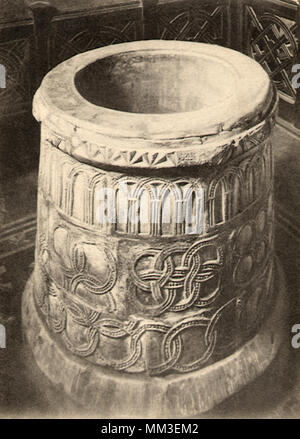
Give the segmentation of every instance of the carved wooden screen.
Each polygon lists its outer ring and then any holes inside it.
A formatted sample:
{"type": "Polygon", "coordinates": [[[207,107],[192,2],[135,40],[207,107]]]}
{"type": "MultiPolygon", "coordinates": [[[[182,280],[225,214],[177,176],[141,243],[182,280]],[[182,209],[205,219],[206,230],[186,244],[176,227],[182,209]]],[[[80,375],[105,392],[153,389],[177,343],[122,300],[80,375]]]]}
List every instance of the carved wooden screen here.
{"type": "Polygon", "coordinates": [[[298,117],[295,110],[298,103],[297,90],[293,87],[293,83],[292,79],[294,74],[292,70],[293,65],[299,63],[298,39],[297,32],[298,2],[290,0],[242,0],[243,5],[241,9],[241,20],[243,29],[241,35],[241,47],[244,52],[258,61],[267,72],[277,87],[281,99],[280,106],[280,116],[288,120],[296,125],[298,124],[298,117]]]}
{"type": "Polygon", "coordinates": [[[138,13],[130,13],[120,14],[117,18],[104,15],[95,15],[88,18],[78,18],[70,20],[66,20],[62,17],[55,18],[52,23],[51,36],[51,66],[55,65],[77,54],[103,46],[125,42],[134,41],[141,38],[141,21],[138,13]]]}
{"type": "Polygon", "coordinates": [[[229,0],[217,1],[206,0],[200,1],[191,0],[187,1],[167,2],[162,0],[157,2],[155,6],[150,7],[145,12],[146,31],[145,38],[152,38],[179,40],[184,40],[224,45],[229,45],[229,0]]]}
{"type": "Polygon", "coordinates": [[[28,110],[31,106],[31,100],[32,78],[30,66],[30,56],[32,44],[32,27],[29,23],[18,27],[14,26],[10,27],[0,24],[0,64],[5,67],[5,71],[6,81],[5,88],[0,87],[0,119],[13,114],[21,113],[28,110]]]}

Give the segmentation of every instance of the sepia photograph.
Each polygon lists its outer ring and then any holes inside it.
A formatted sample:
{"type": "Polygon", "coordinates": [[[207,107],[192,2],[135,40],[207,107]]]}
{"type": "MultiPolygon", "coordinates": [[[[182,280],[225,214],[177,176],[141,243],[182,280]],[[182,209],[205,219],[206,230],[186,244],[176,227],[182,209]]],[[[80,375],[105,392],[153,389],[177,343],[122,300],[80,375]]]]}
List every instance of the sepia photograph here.
{"type": "Polygon", "coordinates": [[[0,420],[97,420],[97,439],[104,435],[126,437],[169,434],[200,435],[203,420],[230,419],[300,419],[300,0],[0,0],[0,420]]]}

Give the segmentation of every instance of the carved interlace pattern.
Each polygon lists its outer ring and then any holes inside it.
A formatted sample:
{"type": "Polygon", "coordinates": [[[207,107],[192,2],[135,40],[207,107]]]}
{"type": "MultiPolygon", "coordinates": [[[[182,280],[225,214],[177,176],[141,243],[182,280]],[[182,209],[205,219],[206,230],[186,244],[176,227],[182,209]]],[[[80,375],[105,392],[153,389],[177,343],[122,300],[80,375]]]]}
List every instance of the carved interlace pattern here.
{"type": "MultiPolygon", "coordinates": [[[[39,260],[35,270],[35,297],[37,306],[45,317],[50,330],[60,335],[65,347],[74,354],[84,357],[93,363],[128,372],[147,372],[153,376],[171,371],[184,372],[196,370],[234,349],[251,335],[262,322],[272,300],[272,248],[273,244],[272,211],[272,197],[263,209],[258,211],[255,217],[232,231],[221,241],[217,235],[192,243],[179,243],[167,245],[162,249],[150,247],[128,259],[128,309],[134,304],[135,311],[124,319],[120,318],[114,287],[118,277],[114,257],[104,244],[75,239],[68,227],[61,224],[55,227],[55,231],[63,234],[68,243],[65,256],[62,249],[56,247],[55,277],[62,273],[60,284],[53,277],[51,254],[55,253],[55,238],[52,249],[43,234],[39,239],[39,260]],[[90,273],[89,246],[107,256],[105,279],[90,273]],[[102,306],[93,307],[82,295],[82,288],[87,295],[103,297],[102,306]],[[192,343],[192,349],[186,342],[190,337],[197,338],[197,344],[192,343]],[[228,285],[224,286],[223,272],[225,272],[228,285]]],[[[96,263],[101,267],[101,259],[96,263]]]]}

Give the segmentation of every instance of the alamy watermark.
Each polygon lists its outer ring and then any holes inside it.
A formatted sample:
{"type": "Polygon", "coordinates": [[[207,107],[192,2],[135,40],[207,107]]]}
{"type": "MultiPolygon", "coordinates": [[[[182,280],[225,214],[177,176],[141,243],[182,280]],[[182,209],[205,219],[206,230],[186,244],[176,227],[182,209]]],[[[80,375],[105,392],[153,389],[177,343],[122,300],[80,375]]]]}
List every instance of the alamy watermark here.
{"type": "Polygon", "coordinates": [[[291,344],[294,349],[298,349],[300,346],[300,324],[294,324],[291,330],[291,332],[295,334],[292,338],[291,340],[291,344]]]}
{"type": "Polygon", "coordinates": [[[0,324],[0,349],[5,349],[6,347],[6,329],[4,325],[0,324]]]}
{"type": "Polygon", "coordinates": [[[100,188],[96,194],[96,199],[98,203],[96,211],[96,220],[98,224],[129,224],[155,224],[159,223],[166,224],[185,224],[185,229],[186,233],[201,233],[203,228],[204,208],[204,194],[202,188],[183,188],[181,197],[167,189],[163,192],[150,192],[146,189],[142,188],[132,188],[127,182],[122,182],[115,188],[100,188]]]}
{"type": "Polygon", "coordinates": [[[294,89],[298,89],[300,86],[300,64],[294,64],[292,67],[292,73],[296,73],[297,74],[292,77],[292,86],[294,89]]]}
{"type": "Polygon", "coordinates": [[[6,87],[6,69],[4,65],[0,64],[0,89],[5,89],[6,87]]]}

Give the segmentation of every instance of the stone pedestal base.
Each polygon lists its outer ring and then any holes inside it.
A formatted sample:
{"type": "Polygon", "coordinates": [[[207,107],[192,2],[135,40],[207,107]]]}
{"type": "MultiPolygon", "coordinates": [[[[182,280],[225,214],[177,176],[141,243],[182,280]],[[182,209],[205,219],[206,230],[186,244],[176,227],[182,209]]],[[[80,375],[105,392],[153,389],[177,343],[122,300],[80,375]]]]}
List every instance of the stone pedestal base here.
{"type": "Polygon", "coordinates": [[[112,418],[125,417],[133,418],[166,417],[190,417],[209,410],[222,401],[239,390],[263,372],[270,364],[278,351],[283,335],[287,303],[281,272],[277,270],[274,283],[276,290],[276,305],[269,317],[256,336],[249,341],[233,354],[222,360],[198,371],[181,375],[173,374],[163,377],[148,377],[140,374],[132,375],[109,371],[108,369],[94,366],[70,353],[60,344],[60,340],[51,335],[42,320],[35,306],[32,290],[32,278],[28,281],[23,298],[23,323],[26,337],[38,366],[54,386],[58,386],[79,405],[83,406],[94,414],[98,412],[99,416],[103,418],[108,417],[112,418]]]}

